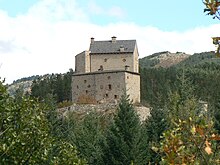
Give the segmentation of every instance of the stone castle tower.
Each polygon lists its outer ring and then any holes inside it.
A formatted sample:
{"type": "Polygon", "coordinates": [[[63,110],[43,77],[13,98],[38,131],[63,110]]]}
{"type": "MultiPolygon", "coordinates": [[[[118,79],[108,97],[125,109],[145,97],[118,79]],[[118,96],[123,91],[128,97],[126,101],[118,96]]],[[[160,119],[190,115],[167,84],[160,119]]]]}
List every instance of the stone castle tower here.
{"type": "Polygon", "coordinates": [[[75,56],[75,72],[72,78],[72,101],[75,103],[116,103],[125,92],[134,103],[140,103],[140,76],[139,71],[138,56],[139,56],[137,47],[136,40],[116,40],[116,36],[111,38],[113,39],[105,41],[95,41],[93,37],[91,40],[90,47],[88,51],[84,51],[75,56]]]}

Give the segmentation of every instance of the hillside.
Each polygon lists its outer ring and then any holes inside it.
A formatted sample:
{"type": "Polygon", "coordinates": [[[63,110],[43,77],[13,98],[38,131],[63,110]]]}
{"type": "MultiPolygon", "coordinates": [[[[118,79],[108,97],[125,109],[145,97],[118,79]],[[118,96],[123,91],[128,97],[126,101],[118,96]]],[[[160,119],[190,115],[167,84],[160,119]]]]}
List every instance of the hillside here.
{"type": "MultiPolygon", "coordinates": [[[[172,53],[168,51],[163,51],[165,52],[158,52],[140,59],[139,58],[140,68],[156,68],[163,67],[161,68],[178,67],[178,68],[185,67],[195,67],[200,68],[209,67],[211,66],[220,68],[220,58],[216,58],[214,52],[208,52],[196,53],[192,55],[186,54],[182,52],[180,52],[172,53]],[[208,65],[211,63],[213,65],[208,65]]],[[[8,92],[12,95],[14,95],[18,89],[22,89],[26,94],[26,92],[30,93],[31,91],[31,87],[34,80],[38,82],[42,81],[47,82],[51,82],[51,86],[55,87],[60,83],[56,82],[65,75],[68,73],[64,73],[66,74],[48,74],[41,76],[37,75],[24,78],[16,80],[12,84],[8,85],[8,92]],[[55,86],[54,84],[55,82],[59,83],[55,86]]],[[[69,72],[73,74],[73,71],[69,72]]],[[[36,88],[39,88],[36,86],[35,84],[36,88]]],[[[57,92],[60,93],[62,92],[57,92]]]]}
{"type": "Polygon", "coordinates": [[[26,92],[30,93],[31,91],[32,82],[40,77],[39,75],[35,75],[37,76],[32,76],[19,79],[14,81],[12,84],[8,85],[8,90],[9,94],[13,96],[14,94],[15,96],[16,91],[21,90],[23,90],[25,94],[26,92]]]}
{"type": "Polygon", "coordinates": [[[186,54],[182,52],[180,52],[172,53],[168,51],[164,51],[164,52],[155,53],[151,55],[145,57],[139,60],[140,66],[142,68],[156,68],[160,67],[167,68],[172,66],[175,67],[194,67],[203,66],[207,64],[211,64],[220,65],[220,58],[216,58],[216,57],[215,53],[211,51],[209,52],[195,53],[192,55],[186,54]]]}
{"type": "Polygon", "coordinates": [[[155,53],[149,56],[147,56],[139,60],[140,64],[140,67],[143,68],[159,67],[163,67],[165,68],[170,67],[179,63],[185,60],[191,56],[188,54],[183,53],[185,52],[180,52],[172,53],[168,51],[164,51],[164,52],[155,53]]]}
{"type": "Polygon", "coordinates": [[[215,64],[220,65],[220,58],[217,58],[214,52],[204,52],[200,53],[196,53],[192,55],[188,58],[183,61],[182,61],[175,66],[179,67],[195,67],[202,66],[206,64],[215,64]]]}
{"type": "Polygon", "coordinates": [[[27,77],[26,77],[13,81],[13,83],[8,85],[8,90],[9,94],[13,96],[14,95],[16,94],[16,91],[21,90],[25,93],[29,93],[29,94],[31,93],[31,89],[33,82],[47,80],[45,79],[50,79],[54,77],[54,74],[46,74],[44,75],[35,75],[27,77]]]}

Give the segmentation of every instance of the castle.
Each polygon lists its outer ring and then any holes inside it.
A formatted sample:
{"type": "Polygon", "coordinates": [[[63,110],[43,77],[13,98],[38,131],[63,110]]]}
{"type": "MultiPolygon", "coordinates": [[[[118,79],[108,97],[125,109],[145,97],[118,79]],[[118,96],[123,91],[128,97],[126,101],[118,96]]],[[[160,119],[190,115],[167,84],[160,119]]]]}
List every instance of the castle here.
{"type": "Polygon", "coordinates": [[[91,40],[90,47],[88,51],[84,51],[75,56],[75,72],[72,77],[72,101],[75,103],[90,103],[94,104],[101,103],[116,103],[125,92],[134,103],[140,103],[140,79],[138,59],[138,50],[136,40],[116,40],[116,37],[112,37],[112,40],[102,41],[95,41],[93,37],[91,40]]]}

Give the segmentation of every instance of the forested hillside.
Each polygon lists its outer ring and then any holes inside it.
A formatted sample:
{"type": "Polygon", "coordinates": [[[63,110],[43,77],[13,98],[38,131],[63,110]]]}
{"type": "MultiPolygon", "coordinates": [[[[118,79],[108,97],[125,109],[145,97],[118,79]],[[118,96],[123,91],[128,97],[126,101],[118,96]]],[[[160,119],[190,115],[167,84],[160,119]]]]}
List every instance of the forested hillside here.
{"type": "Polygon", "coordinates": [[[30,164],[41,163],[52,164],[87,164],[101,165],[108,164],[136,164],[140,165],[149,164],[184,164],[191,162],[191,164],[219,164],[220,150],[218,143],[220,130],[220,83],[220,64],[213,52],[204,52],[206,53],[195,54],[184,59],[172,66],[158,67],[161,53],[158,53],[140,60],[141,88],[141,103],[151,108],[151,116],[145,121],[141,123],[133,106],[125,95],[122,99],[116,112],[111,115],[94,111],[89,112],[83,116],[73,112],[68,112],[65,118],[55,110],[59,107],[71,105],[71,78],[74,71],[71,70],[64,74],[55,74],[40,76],[33,80],[31,87],[32,91],[30,94],[22,92],[22,88],[16,91],[14,97],[10,97],[6,92],[6,88],[0,82],[0,108],[1,112],[0,135],[0,153],[1,157],[0,162],[12,164],[16,162],[20,163],[24,162],[30,164]],[[151,62],[156,57],[157,61],[151,62]],[[26,139],[29,139],[29,143],[26,143],[26,139]],[[39,143],[42,139],[43,143],[39,143]],[[17,152],[21,150],[25,152],[17,152]]]}
{"type": "Polygon", "coordinates": [[[33,81],[33,83],[31,87],[31,95],[40,99],[41,100],[43,100],[47,98],[52,96],[53,98],[56,102],[57,103],[65,101],[71,101],[71,84],[73,71],[71,68],[67,73],[63,74],[53,74],[45,76],[40,77],[37,79],[33,81]]]}
{"type": "MultiPolygon", "coordinates": [[[[141,102],[151,106],[153,103],[164,104],[170,92],[175,91],[178,87],[176,84],[179,78],[183,73],[186,78],[190,80],[195,88],[194,94],[200,99],[204,101],[213,101],[217,99],[218,92],[215,91],[220,88],[218,84],[219,80],[220,59],[215,56],[214,52],[209,52],[197,53],[193,55],[189,56],[184,54],[185,53],[178,52],[174,54],[167,51],[163,52],[160,52],[140,59],[141,89],[141,102]],[[182,59],[176,62],[176,63],[169,67],[158,67],[161,61],[164,62],[164,56],[170,60],[173,58],[175,59],[179,57],[182,59]],[[179,56],[184,55],[184,59],[179,56]]],[[[61,74],[49,74],[42,76],[32,76],[28,78],[24,78],[14,82],[9,86],[9,92],[13,94],[19,94],[20,90],[24,89],[24,92],[31,91],[31,96],[37,97],[41,100],[46,100],[51,97],[58,103],[66,101],[71,101],[71,76],[74,72],[70,69],[67,73],[61,74]]]]}
{"type": "MultiPolygon", "coordinates": [[[[220,59],[215,56],[214,52],[203,52],[205,53],[200,53],[190,56],[184,60],[179,63],[168,68],[160,67],[147,67],[143,66],[143,61],[140,69],[141,75],[141,87],[142,101],[150,104],[151,105],[155,103],[159,103],[161,104],[165,103],[168,97],[169,93],[178,89],[177,80],[183,75],[191,82],[195,89],[193,94],[198,98],[204,101],[213,101],[219,99],[219,95],[217,91],[220,89],[219,81],[220,77],[219,68],[220,70],[220,59]]],[[[145,63],[149,63],[146,59],[143,59],[145,63]]],[[[141,63],[142,58],[139,62],[141,63]]]]}

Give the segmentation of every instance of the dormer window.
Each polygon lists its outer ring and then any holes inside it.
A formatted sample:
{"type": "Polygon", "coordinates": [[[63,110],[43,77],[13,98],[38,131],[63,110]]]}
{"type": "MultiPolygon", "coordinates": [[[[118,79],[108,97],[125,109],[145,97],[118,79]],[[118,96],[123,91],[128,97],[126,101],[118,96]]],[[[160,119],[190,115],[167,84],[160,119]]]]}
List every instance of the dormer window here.
{"type": "Polygon", "coordinates": [[[125,49],[123,45],[121,45],[120,48],[120,52],[124,52],[125,49]]]}

